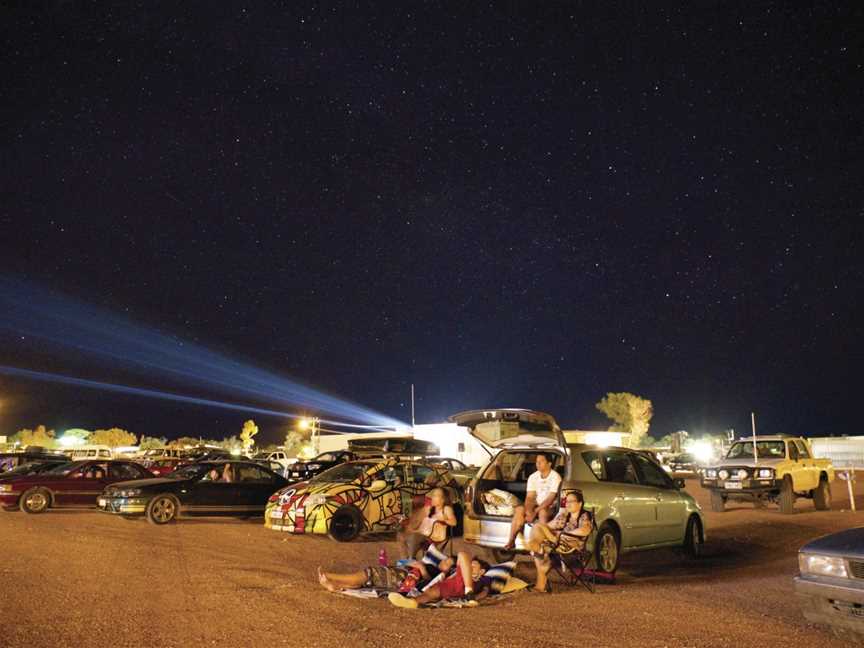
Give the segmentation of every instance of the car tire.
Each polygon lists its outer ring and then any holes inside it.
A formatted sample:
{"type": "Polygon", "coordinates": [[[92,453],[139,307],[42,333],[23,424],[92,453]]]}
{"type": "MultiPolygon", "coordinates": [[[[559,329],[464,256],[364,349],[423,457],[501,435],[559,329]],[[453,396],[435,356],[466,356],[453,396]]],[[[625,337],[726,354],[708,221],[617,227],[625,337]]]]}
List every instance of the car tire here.
{"type": "Polygon", "coordinates": [[[726,499],[721,492],[713,490],[711,492],[711,511],[721,513],[725,511],[726,499]]]}
{"type": "Polygon", "coordinates": [[[594,557],[596,568],[600,571],[613,574],[617,571],[620,558],[620,538],[618,534],[614,529],[607,525],[603,525],[599,530],[594,545],[594,557]]]}
{"type": "Polygon", "coordinates": [[[176,521],[179,511],[179,501],[172,495],[163,494],[152,497],[146,508],[145,515],[148,521],[152,524],[160,526],[166,524],[176,521]]]}
{"type": "Polygon", "coordinates": [[[493,560],[494,564],[499,564],[507,562],[514,560],[516,556],[516,552],[512,550],[496,549],[489,549],[491,555],[493,560]]]}
{"type": "Polygon", "coordinates": [[[25,512],[31,514],[39,514],[45,512],[51,505],[51,493],[45,489],[40,487],[36,487],[28,490],[23,493],[20,499],[19,504],[20,509],[25,512]]]}
{"type": "Polygon", "coordinates": [[[831,496],[830,485],[824,477],[820,481],[819,486],[813,491],[813,497],[814,505],[817,510],[830,510],[831,506],[831,496]]]}
{"type": "Polygon", "coordinates": [[[704,536],[701,521],[697,515],[691,515],[687,524],[683,546],[685,553],[692,559],[697,559],[701,557],[704,546],[704,536]]]}
{"type": "Polygon", "coordinates": [[[779,499],[779,506],[781,514],[791,514],[794,512],[795,498],[791,476],[786,475],[782,481],[779,499]]]}
{"type": "Polygon", "coordinates": [[[328,527],[328,535],[333,539],[339,542],[349,542],[357,538],[363,530],[364,526],[363,517],[361,513],[356,507],[349,505],[345,505],[336,510],[331,517],[328,527]]]}

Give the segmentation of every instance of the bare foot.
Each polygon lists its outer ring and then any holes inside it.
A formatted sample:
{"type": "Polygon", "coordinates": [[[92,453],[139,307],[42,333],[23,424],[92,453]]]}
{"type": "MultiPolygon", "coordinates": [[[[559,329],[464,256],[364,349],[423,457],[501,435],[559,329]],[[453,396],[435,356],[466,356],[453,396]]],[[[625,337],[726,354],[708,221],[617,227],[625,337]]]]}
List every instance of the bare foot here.
{"type": "Polygon", "coordinates": [[[320,585],[326,589],[331,592],[336,592],[337,588],[332,584],[330,583],[325,574],[319,566],[317,571],[320,585]]]}

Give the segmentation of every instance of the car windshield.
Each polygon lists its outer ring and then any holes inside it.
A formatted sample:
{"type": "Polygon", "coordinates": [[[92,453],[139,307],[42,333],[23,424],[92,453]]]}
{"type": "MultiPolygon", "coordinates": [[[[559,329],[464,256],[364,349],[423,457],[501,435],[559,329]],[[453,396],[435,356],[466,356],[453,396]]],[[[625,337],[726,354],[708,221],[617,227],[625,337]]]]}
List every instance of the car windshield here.
{"type": "Polygon", "coordinates": [[[345,483],[354,481],[360,477],[370,468],[376,464],[372,462],[353,462],[340,465],[325,471],[312,478],[311,481],[320,482],[338,482],[345,483]]]}
{"type": "Polygon", "coordinates": [[[331,462],[336,461],[336,456],[332,453],[324,453],[319,455],[311,461],[316,462],[331,462]]]}
{"type": "MultiPolygon", "coordinates": [[[[779,458],[785,458],[785,446],[784,441],[778,440],[776,441],[757,441],[756,444],[757,457],[762,459],[779,458]]],[[[753,458],[753,442],[736,442],[730,449],[727,455],[726,459],[753,458]]]]}

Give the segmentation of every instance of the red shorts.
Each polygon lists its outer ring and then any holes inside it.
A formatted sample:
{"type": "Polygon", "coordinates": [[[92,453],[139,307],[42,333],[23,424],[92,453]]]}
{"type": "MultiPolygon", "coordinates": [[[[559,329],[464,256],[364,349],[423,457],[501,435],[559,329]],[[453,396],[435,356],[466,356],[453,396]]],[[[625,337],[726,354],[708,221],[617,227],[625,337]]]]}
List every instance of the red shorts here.
{"type": "Polygon", "coordinates": [[[461,571],[457,571],[455,574],[445,579],[438,585],[440,594],[442,599],[450,599],[463,598],[465,595],[465,586],[461,571]]]}

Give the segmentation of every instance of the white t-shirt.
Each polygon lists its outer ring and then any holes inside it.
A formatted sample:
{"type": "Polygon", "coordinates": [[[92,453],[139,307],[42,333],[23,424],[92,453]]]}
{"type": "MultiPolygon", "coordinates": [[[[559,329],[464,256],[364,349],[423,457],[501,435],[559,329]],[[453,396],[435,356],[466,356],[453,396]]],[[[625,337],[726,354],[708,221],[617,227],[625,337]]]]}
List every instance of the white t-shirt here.
{"type": "Polygon", "coordinates": [[[539,469],[530,475],[527,481],[527,492],[536,492],[536,501],[538,505],[544,501],[551,493],[557,493],[562,480],[558,472],[553,469],[544,479],[539,469]]]}

